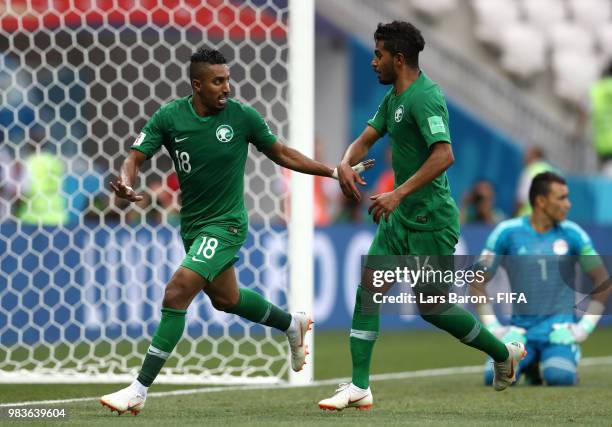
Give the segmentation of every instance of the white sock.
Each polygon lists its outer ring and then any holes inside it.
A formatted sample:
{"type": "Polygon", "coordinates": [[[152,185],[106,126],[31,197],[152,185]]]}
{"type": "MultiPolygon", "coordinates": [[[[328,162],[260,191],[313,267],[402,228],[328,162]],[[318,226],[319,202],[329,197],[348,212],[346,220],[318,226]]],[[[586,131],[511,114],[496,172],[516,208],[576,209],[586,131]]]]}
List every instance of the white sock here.
{"type": "Polygon", "coordinates": [[[286,333],[288,333],[296,330],[297,326],[295,317],[292,314],[292,319],[290,324],[288,328],[285,332],[286,333]]]}
{"type": "Polygon", "coordinates": [[[142,384],[136,379],[131,383],[130,387],[134,390],[139,394],[146,396],[148,388],[142,384]]]}
{"type": "Polygon", "coordinates": [[[363,389],[357,386],[352,383],[350,385],[351,391],[353,391],[359,393],[363,393],[367,392],[367,389],[363,389]]]}

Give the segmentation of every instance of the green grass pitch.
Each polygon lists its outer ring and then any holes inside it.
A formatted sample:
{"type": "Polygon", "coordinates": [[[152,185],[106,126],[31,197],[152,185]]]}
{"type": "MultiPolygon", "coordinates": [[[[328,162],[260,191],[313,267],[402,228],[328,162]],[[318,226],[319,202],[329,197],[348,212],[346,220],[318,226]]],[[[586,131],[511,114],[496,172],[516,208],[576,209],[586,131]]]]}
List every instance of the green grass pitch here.
{"type": "MultiPolygon", "coordinates": [[[[67,410],[68,418],[63,421],[11,421],[6,418],[6,408],[2,408],[0,425],[86,425],[97,426],[134,425],[161,426],[182,425],[291,425],[302,426],[315,425],[352,426],[357,424],[404,425],[606,425],[612,425],[612,369],[609,365],[579,367],[580,383],[577,387],[556,388],[516,386],[499,394],[482,385],[481,373],[457,374],[376,381],[372,385],[376,405],[372,411],[346,410],[340,413],[319,411],[316,401],[333,393],[334,385],[313,386],[304,388],[228,391],[150,398],[144,411],[136,417],[126,414],[119,417],[102,408],[96,400],[56,405],[67,410]]],[[[428,331],[384,332],[376,345],[372,373],[376,374],[460,366],[480,365],[485,361],[478,351],[467,348],[442,332],[428,331]]],[[[93,397],[116,390],[120,385],[0,385],[0,403],[93,397]]],[[[317,333],[316,340],[315,378],[320,380],[350,376],[350,359],[346,332],[317,333]]],[[[583,346],[583,357],[612,356],[612,328],[599,328],[583,346]]],[[[196,387],[158,385],[150,390],[156,392],[196,387]]]]}

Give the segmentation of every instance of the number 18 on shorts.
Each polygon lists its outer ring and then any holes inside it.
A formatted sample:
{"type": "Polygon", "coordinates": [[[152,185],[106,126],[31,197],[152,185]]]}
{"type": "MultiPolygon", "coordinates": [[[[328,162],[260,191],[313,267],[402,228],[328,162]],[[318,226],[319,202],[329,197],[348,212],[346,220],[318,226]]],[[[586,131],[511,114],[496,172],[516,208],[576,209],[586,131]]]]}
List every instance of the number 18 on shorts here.
{"type": "Polygon", "coordinates": [[[211,281],[222,272],[234,264],[238,259],[237,254],[242,245],[242,242],[230,242],[222,237],[206,233],[202,233],[188,245],[188,252],[181,265],[186,268],[191,269],[209,281],[211,281]]]}

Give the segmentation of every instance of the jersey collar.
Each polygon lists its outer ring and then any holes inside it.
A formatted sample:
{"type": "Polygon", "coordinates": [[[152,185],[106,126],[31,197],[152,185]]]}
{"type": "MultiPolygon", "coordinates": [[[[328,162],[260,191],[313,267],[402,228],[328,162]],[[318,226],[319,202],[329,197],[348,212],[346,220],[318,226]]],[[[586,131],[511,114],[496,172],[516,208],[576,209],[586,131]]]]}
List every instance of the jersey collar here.
{"type": "Polygon", "coordinates": [[[546,236],[553,233],[558,229],[559,225],[560,224],[554,224],[552,228],[547,231],[543,233],[541,233],[535,230],[532,225],[530,221],[530,215],[525,215],[523,218],[524,223],[526,227],[530,230],[530,232],[537,236],[546,236]]]}
{"type": "Polygon", "coordinates": [[[216,114],[203,117],[198,115],[193,106],[192,101],[192,95],[188,95],[186,99],[189,106],[189,110],[190,110],[194,118],[202,122],[206,122],[210,120],[214,117],[216,116],[216,114]]]}
{"type": "Polygon", "coordinates": [[[425,77],[425,75],[422,70],[419,69],[419,75],[417,79],[405,90],[402,93],[398,94],[394,94],[394,88],[390,89],[392,90],[392,95],[395,99],[396,98],[402,97],[411,93],[415,90],[415,88],[421,85],[425,77]]]}

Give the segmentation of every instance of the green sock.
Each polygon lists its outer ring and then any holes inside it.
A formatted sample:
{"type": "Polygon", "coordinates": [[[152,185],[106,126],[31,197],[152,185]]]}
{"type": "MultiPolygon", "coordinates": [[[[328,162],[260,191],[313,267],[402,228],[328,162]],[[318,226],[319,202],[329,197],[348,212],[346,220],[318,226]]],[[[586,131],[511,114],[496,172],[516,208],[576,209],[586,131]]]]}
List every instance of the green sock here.
{"type": "Polygon", "coordinates": [[[162,318],[156,330],[137,379],[142,384],[147,387],[151,385],[160,371],[181,337],[184,329],[185,324],[186,310],[182,310],[169,308],[162,308],[162,318]]]}
{"type": "Polygon", "coordinates": [[[271,303],[258,293],[246,288],[241,288],[239,301],[237,305],[228,310],[228,312],[238,315],[251,321],[260,324],[273,327],[284,332],[289,328],[292,320],[292,315],[271,303]]]}
{"type": "Polygon", "coordinates": [[[505,345],[487,330],[470,312],[459,306],[455,305],[451,305],[442,312],[435,314],[426,314],[422,315],[423,319],[441,329],[446,331],[467,345],[478,349],[486,353],[497,362],[505,361],[508,357],[509,353],[505,345]]]}
{"type": "Polygon", "coordinates": [[[378,311],[379,306],[372,301],[372,293],[360,286],[357,289],[355,306],[353,316],[350,337],[350,346],[352,361],[352,383],[358,387],[363,389],[367,389],[369,385],[369,374],[373,350],[377,338],[380,330],[380,315],[378,311]]]}

